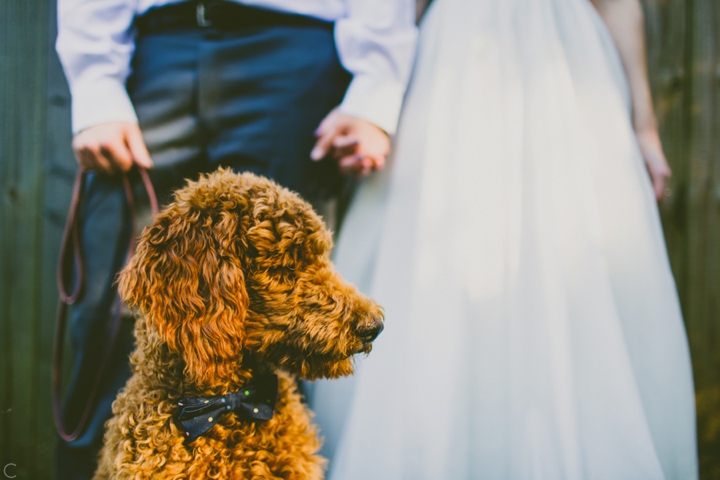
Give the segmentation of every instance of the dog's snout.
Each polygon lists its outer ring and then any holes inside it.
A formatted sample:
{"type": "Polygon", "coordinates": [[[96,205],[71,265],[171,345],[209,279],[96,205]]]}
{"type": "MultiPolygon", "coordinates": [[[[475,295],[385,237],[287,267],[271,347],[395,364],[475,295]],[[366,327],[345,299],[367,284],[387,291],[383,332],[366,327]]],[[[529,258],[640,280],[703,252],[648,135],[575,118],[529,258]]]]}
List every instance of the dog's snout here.
{"type": "Polygon", "coordinates": [[[355,332],[359,339],[366,345],[374,341],[377,337],[382,331],[384,327],[382,320],[376,318],[372,318],[369,322],[364,322],[357,325],[355,329],[355,332]]]}

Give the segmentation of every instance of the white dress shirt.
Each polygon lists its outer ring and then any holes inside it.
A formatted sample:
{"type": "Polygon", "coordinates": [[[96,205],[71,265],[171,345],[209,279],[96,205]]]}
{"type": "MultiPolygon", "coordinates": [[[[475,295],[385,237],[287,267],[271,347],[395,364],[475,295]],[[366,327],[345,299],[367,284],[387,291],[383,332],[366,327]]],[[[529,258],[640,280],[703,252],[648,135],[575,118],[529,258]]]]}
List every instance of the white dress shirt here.
{"type": "MultiPolygon", "coordinates": [[[[413,0],[232,0],[248,5],[301,14],[335,22],[335,40],[342,65],[354,76],[340,107],[342,112],[368,120],[392,134],[395,130],[404,93],[412,65],[416,38],[416,29],[414,24],[415,4],[413,0]]],[[[133,19],[152,7],[173,3],[178,0],[58,0],[58,35],[56,47],[67,78],[72,96],[72,121],[74,134],[90,126],[110,121],[138,121],[125,87],[134,50],[133,19]]]]}

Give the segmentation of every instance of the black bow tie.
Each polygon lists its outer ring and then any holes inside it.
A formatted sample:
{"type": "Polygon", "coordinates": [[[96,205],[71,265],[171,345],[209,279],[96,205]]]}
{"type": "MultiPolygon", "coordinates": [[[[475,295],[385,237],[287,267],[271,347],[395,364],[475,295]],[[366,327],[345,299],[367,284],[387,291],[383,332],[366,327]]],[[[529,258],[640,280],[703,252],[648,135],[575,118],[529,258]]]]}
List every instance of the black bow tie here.
{"type": "Polygon", "coordinates": [[[278,392],[278,378],[273,373],[257,377],[240,391],[214,397],[204,398],[189,398],[180,400],[175,418],[185,437],[189,442],[194,440],[206,432],[217,423],[220,415],[233,411],[240,413],[248,419],[259,421],[266,421],[272,419],[278,392]]]}

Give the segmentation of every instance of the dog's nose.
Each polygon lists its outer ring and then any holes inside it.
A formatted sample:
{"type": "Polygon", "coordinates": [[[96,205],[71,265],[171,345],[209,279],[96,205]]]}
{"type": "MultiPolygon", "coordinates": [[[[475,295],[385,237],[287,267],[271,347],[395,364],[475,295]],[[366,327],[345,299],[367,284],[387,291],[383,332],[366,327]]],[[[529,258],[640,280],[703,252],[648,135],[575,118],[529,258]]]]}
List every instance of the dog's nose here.
{"type": "Polygon", "coordinates": [[[379,319],[373,319],[369,322],[360,324],[355,327],[355,332],[359,339],[366,345],[374,341],[377,337],[382,331],[384,327],[383,322],[379,319]]]}

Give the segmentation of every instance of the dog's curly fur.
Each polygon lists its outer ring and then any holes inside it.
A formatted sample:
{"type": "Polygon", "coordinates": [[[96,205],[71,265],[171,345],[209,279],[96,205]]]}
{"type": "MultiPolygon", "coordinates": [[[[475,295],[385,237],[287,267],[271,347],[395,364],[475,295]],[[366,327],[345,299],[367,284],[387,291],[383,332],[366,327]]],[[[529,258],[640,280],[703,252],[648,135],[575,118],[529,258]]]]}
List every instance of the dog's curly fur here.
{"type": "Polygon", "coordinates": [[[381,309],[340,278],[330,263],[331,236],[311,207],[295,194],[261,177],[219,170],[175,192],[175,199],[144,231],[136,253],[119,277],[119,289],[123,300],[140,312],[136,325],[137,348],[130,358],[134,373],[113,404],[114,417],[108,423],[96,479],[116,478],[259,479],[322,479],[325,460],[317,455],[320,443],[308,411],[295,387],[294,374],[306,379],[347,375],[353,372],[352,355],[370,350],[372,340],[383,323],[381,309]],[[251,422],[233,413],[224,414],[211,430],[188,444],[171,418],[180,398],[220,395],[240,390],[255,374],[271,370],[279,373],[279,393],[274,417],[266,422],[251,422]]]}

